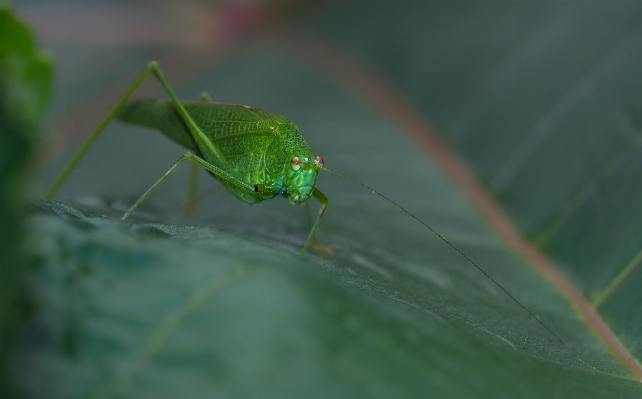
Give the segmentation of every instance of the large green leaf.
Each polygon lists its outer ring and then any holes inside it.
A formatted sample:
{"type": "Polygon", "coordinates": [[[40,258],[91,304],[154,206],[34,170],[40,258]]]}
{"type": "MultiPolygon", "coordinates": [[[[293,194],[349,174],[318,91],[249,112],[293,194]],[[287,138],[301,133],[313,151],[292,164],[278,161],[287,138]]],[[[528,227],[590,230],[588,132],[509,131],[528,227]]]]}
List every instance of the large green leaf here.
{"type": "MultiPolygon", "coordinates": [[[[623,365],[560,291],[500,238],[461,190],[369,97],[329,75],[290,45],[302,40],[332,58],[327,48],[343,48],[347,57],[359,58],[391,83],[444,135],[496,197],[500,205],[526,237],[537,237],[561,215],[568,215],[558,232],[536,243],[588,298],[605,288],[639,250],[638,169],[618,173],[617,161],[635,163],[635,139],[609,146],[611,134],[639,134],[639,128],[625,131],[612,123],[617,112],[639,112],[639,102],[633,102],[635,46],[623,47],[627,57],[605,74],[620,84],[605,84],[602,106],[573,103],[577,116],[558,104],[565,122],[537,142],[543,155],[527,157],[512,184],[499,185],[496,177],[520,145],[526,146],[537,124],[577,83],[607,53],[639,31],[633,3],[619,4],[621,14],[547,3],[514,6],[500,3],[470,7],[455,3],[416,3],[400,6],[369,2],[330,7],[319,13],[290,14],[279,26],[289,23],[318,36],[315,42],[292,30],[238,44],[223,57],[212,55],[202,69],[168,74],[180,97],[194,99],[205,89],[217,100],[247,103],[287,116],[298,124],[312,148],[325,158],[326,166],[376,188],[428,223],[493,276],[565,341],[562,345],[458,253],[398,209],[363,188],[329,174],[321,175],[317,185],[331,200],[319,230],[319,240],[332,247],[331,253],[311,252],[303,260],[296,256],[309,230],[304,210],[279,199],[251,207],[234,200],[204,172],[200,176],[202,197],[196,215],[181,213],[186,171],[176,173],[124,223],[100,215],[118,216],[182,154],[182,150],[152,131],[113,123],[66,181],[56,201],[39,201],[30,220],[31,244],[42,264],[31,281],[39,311],[16,354],[16,376],[31,396],[64,397],[296,397],[581,398],[640,397],[642,391],[635,369],[623,365]],[[586,265],[591,248],[577,242],[578,231],[605,245],[612,236],[617,244],[586,265]],[[605,222],[594,226],[578,212],[590,200],[601,206],[605,222]],[[595,289],[581,277],[598,267],[611,268],[595,289]],[[604,28],[603,41],[591,40],[586,34],[597,18],[604,28]],[[624,217],[607,218],[606,206],[615,202],[631,205],[616,208],[624,217]],[[596,162],[592,167],[576,165],[574,156],[596,162]],[[586,191],[608,183],[613,189],[586,191]]],[[[627,290],[631,295],[600,311],[632,358],[640,359],[639,278],[629,272],[601,304],[608,306],[627,290]]],[[[67,153],[41,167],[42,181],[49,181],[68,157],[67,153]]],[[[149,47],[137,53],[126,47],[132,72],[146,64],[149,47]]],[[[66,55],[83,54],[83,47],[66,47],[66,55]]],[[[96,83],[106,76],[98,67],[92,78],[96,83]]]]}

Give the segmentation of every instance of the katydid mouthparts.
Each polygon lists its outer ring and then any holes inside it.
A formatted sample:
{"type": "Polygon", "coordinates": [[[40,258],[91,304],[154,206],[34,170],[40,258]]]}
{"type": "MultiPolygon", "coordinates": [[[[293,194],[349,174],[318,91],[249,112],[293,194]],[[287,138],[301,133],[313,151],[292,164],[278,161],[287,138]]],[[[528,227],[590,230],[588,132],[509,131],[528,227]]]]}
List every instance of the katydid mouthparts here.
{"type": "MultiPolygon", "coordinates": [[[[212,101],[207,94],[203,94],[200,101],[180,101],[167,81],[156,61],[152,61],[148,65],[99,123],[56,177],[45,197],[51,199],[70,172],[113,117],[123,121],[157,129],[170,139],[190,151],[175,162],[170,169],[149,188],[120,219],[124,220],[170,175],[186,160],[207,170],[232,194],[240,200],[249,204],[255,204],[279,195],[286,197],[294,206],[306,203],[311,196],[315,198],[322,204],[300,253],[303,257],[328,204],[328,199],[315,185],[319,170],[327,171],[361,186],[384,199],[407,214],[446,243],[488,278],[561,343],[561,339],[494,279],[472,260],[432,228],[400,205],[369,186],[326,168],[323,159],[310,149],[296,125],[286,117],[270,113],[248,105],[212,101]],[[151,71],[168,94],[170,99],[145,99],[128,102],[129,98],[151,71]]],[[[187,203],[193,205],[195,189],[189,189],[187,203]]]]}

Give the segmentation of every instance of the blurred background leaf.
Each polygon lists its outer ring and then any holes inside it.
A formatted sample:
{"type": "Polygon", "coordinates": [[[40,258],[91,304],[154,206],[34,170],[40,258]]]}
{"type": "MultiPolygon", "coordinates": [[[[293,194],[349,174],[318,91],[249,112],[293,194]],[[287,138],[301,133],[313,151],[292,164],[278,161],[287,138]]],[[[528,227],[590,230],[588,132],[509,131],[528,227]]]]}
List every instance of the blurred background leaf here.
{"type": "Polygon", "coordinates": [[[8,355],[23,323],[29,312],[30,302],[25,287],[25,270],[28,266],[28,259],[22,246],[27,185],[25,181],[27,162],[33,155],[37,147],[37,140],[46,102],[50,95],[53,74],[49,57],[37,47],[27,26],[7,8],[0,5],[0,227],[0,327],[0,395],[8,399],[14,395],[13,384],[7,376],[11,366],[7,361],[8,355]]]}
{"type": "MultiPolygon", "coordinates": [[[[640,397],[641,261],[640,109],[641,11],[638,3],[496,2],[351,2],[300,4],[50,2],[24,2],[19,8],[56,53],[59,72],[48,143],[37,160],[42,192],[74,149],[148,61],[157,58],[181,98],[195,99],[205,89],[217,100],[251,104],[292,118],[329,167],[379,189],[436,229],[489,272],[565,341],[563,346],[454,251],[394,207],[361,188],[331,175],[321,175],[317,185],[331,200],[318,232],[320,240],[334,249],[297,258],[308,228],[304,210],[277,199],[253,208],[234,200],[205,173],[200,174],[201,197],[196,215],[182,214],[186,171],[169,179],[125,224],[99,216],[120,214],[184,152],[155,132],[116,123],[110,126],[63,186],[57,201],[40,202],[30,218],[29,243],[41,266],[29,282],[37,311],[14,351],[15,377],[27,397],[296,397],[583,398],[640,397]],[[464,162],[520,232],[567,277],[585,305],[598,310],[599,322],[612,330],[627,361],[598,335],[554,275],[544,274],[505,241],[461,180],[452,177],[443,161],[449,147],[464,162]],[[437,151],[430,141],[435,130],[447,144],[437,151]]],[[[151,79],[139,95],[165,95],[151,79]]]]}

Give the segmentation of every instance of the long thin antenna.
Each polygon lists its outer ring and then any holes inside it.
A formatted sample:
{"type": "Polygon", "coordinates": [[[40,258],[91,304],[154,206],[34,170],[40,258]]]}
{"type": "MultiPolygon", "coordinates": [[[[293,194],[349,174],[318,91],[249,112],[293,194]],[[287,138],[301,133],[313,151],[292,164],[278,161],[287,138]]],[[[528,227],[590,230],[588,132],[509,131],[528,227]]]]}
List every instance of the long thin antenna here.
{"type": "Polygon", "coordinates": [[[421,220],[394,201],[372,188],[358,181],[323,167],[322,170],[329,172],[361,186],[375,194],[376,194],[383,198],[404,212],[428,229],[452,248],[482,273],[503,291],[507,295],[552,335],[562,344],[565,344],[560,338],[512,295],[479,266],[466,255],[436,231],[427,224],[421,220]]]}

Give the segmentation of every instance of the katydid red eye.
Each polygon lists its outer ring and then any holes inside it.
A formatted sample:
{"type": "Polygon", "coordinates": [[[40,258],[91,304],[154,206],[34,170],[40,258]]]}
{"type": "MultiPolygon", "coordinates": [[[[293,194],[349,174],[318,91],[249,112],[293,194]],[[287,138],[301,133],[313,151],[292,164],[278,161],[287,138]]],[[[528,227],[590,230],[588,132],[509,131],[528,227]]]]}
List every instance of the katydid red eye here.
{"type": "Polygon", "coordinates": [[[315,159],[315,163],[316,161],[317,165],[323,167],[324,163],[323,158],[319,156],[316,156],[315,159]]]}
{"type": "Polygon", "coordinates": [[[295,171],[296,171],[300,170],[302,162],[300,158],[296,156],[294,157],[293,157],[290,164],[292,169],[295,171]]]}

